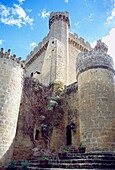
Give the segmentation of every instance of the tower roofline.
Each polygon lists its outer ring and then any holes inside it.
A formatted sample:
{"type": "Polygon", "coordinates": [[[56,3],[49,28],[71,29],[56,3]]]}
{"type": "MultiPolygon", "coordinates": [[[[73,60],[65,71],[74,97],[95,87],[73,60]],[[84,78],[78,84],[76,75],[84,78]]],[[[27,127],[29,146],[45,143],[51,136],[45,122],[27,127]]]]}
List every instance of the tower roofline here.
{"type": "Polygon", "coordinates": [[[69,28],[70,28],[70,21],[69,14],[66,10],[65,12],[53,12],[50,14],[49,21],[49,30],[51,26],[54,22],[55,21],[57,20],[58,22],[60,20],[66,22],[67,23],[69,28]]]}
{"type": "Polygon", "coordinates": [[[77,78],[79,74],[89,69],[99,68],[111,70],[109,71],[112,71],[115,75],[114,64],[112,57],[109,55],[107,53],[108,48],[107,45],[99,40],[96,45],[94,49],[93,50],[82,53],[79,53],[77,57],[76,69],[77,73],[77,78]]]}

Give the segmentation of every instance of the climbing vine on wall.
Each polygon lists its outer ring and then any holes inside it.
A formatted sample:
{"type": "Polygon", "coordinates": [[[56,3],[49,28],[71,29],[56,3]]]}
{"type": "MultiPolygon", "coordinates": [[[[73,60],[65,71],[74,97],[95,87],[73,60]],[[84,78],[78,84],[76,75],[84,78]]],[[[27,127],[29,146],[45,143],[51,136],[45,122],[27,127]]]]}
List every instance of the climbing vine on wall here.
{"type": "MultiPolygon", "coordinates": [[[[63,117],[64,112],[63,103],[64,95],[63,84],[60,82],[51,83],[47,88],[35,80],[31,78],[26,78],[25,82],[24,91],[24,99],[23,99],[26,104],[27,101],[28,107],[28,112],[32,112],[33,118],[28,122],[28,118],[29,116],[27,112],[25,115],[25,126],[32,131],[34,131],[34,129],[33,129],[35,124],[38,124],[40,130],[43,138],[45,142],[49,145],[50,138],[52,134],[54,127],[57,128],[61,125],[63,117]]],[[[32,133],[31,131],[31,138],[34,143],[35,144],[32,133]]]]}

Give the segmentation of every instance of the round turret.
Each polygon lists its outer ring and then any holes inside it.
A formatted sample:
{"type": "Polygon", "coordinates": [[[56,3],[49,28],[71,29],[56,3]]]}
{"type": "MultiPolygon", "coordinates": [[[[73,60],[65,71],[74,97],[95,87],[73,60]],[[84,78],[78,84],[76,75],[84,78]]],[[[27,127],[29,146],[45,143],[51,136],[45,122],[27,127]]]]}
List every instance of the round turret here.
{"type": "Polygon", "coordinates": [[[21,58],[17,59],[16,60],[16,55],[10,56],[10,50],[7,51],[9,52],[4,52],[3,47],[0,52],[0,134],[0,166],[4,164],[5,166],[8,163],[12,156],[13,148],[13,144],[15,136],[17,124],[19,109],[21,97],[23,82],[23,68],[24,64],[21,60],[21,58]]]}
{"type": "Polygon", "coordinates": [[[76,68],[77,68],[76,72],[77,70],[77,76],[82,72],[83,72],[89,69],[96,68],[101,68],[110,70],[114,72],[114,63],[112,57],[107,54],[108,48],[104,43],[99,40],[96,45],[94,49],[94,50],[89,51],[82,53],[80,53],[77,57],[76,68]]]}
{"type": "Polygon", "coordinates": [[[94,49],[94,50],[87,52],[79,54],[77,58],[76,65],[77,76],[78,84],[78,97],[79,105],[80,135],[81,141],[82,141],[85,146],[86,144],[87,151],[113,151],[115,147],[114,138],[115,128],[114,130],[115,120],[115,87],[114,76],[115,72],[112,57],[110,57],[107,53],[108,47],[103,43],[99,40],[98,42],[97,40],[97,44],[94,49]]]}

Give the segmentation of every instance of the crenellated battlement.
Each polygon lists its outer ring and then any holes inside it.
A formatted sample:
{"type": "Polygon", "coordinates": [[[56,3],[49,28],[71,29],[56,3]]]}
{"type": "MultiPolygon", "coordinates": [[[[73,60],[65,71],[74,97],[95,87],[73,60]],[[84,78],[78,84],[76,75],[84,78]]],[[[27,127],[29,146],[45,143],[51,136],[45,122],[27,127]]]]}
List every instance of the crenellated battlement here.
{"type": "Polygon", "coordinates": [[[76,67],[77,71],[77,76],[82,72],[83,72],[89,69],[97,68],[101,68],[110,70],[115,73],[114,67],[114,63],[112,57],[107,54],[108,47],[102,42],[100,41],[102,40],[98,40],[96,45],[95,48],[89,51],[81,53],[78,54],[77,59],[76,67]]]}
{"type": "Polygon", "coordinates": [[[98,40],[96,45],[94,49],[94,51],[100,51],[106,53],[107,53],[108,49],[108,46],[103,42],[100,41],[102,40],[98,40]]]}
{"type": "Polygon", "coordinates": [[[20,58],[22,57],[16,58],[16,57],[15,53],[14,55],[11,55],[11,49],[8,49],[7,53],[6,51],[5,53],[4,48],[1,48],[0,54],[0,58],[4,58],[9,59],[15,61],[20,64],[23,69],[25,66],[24,61],[20,58]]]}
{"type": "Polygon", "coordinates": [[[87,51],[92,49],[89,43],[88,42],[84,42],[86,41],[81,37],[77,37],[79,36],[75,33],[73,34],[71,33],[69,33],[69,41],[68,39],[69,43],[70,44],[74,47],[83,52],[87,52],[87,51]]]}
{"type": "Polygon", "coordinates": [[[27,55],[25,63],[26,63],[26,66],[28,66],[39,56],[46,50],[48,44],[49,38],[49,34],[42,40],[43,41],[39,43],[33,50],[34,51],[31,51],[29,55],[27,55]]]}
{"type": "Polygon", "coordinates": [[[30,55],[29,61],[28,59],[26,62],[26,66],[28,67],[36,58],[37,60],[37,57],[41,55],[47,48],[48,44],[49,41],[47,42],[42,46],[41,47],[40,49],[39,47],[39,51],[38,49],[36,53],[31,52],[30,55]],[[31,56],[31,54],[32,54],[32,55],[31,56]]]}
{"type": "Polygon", "coordinates": [[[1,48],[0,55],[0,132],[2,132],[1,136],[0,137],[0,167],[2,164],[7,165],[9,161],[12,157],[13,149],[12,145],[15,137],[19,112],[20,103],[21,99],[23,84],[23,82],[25,74],[24,69],[25,65],[21,58],[16,58],[16,55],[10,55],[11,51],[9,48],[7,52],[5,52],[3,48],[1,48]]]}
{"type": "Polygon", "coordinates": [[[53,12],[50,14],[49,23],[49,30],[51,26],[54,22],[55,21],[63,21],[68,24],[69,29],[70,27],[70,20],[68,12],[53,12]]]}

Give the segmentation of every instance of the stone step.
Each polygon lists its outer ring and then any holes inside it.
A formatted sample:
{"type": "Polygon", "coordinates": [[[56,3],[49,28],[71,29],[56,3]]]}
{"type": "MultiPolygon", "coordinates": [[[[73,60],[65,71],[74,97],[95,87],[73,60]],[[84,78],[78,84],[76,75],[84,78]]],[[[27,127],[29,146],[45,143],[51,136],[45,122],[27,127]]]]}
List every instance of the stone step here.
{"type": "MultiPolygon", "coordinates": [[[[112,156],[108,155],[110,156],[104,155],[97,155],[99,156],[95,155],[88,155],[83,154],[79,155],[75,155],[77,156],[72,155],[74,156],[70,155],[72,156],[68,155],[65,157],[60,159],[57,155],[53,156],[50,156],[49,159],[52,160],[63,160],[61,159],[67,160],[65,159],[69,160],[70,159],[71,160],[75,159],[73,160],[78,159],[76,160],[80,159],[78,160],[82,159],[87,160],[85,159],[98,160],[115,160],[115,156],[112,156]]],[[[39,158],[31,159],[30,158],[29,162],[38,162],[40,158],[39,156],[39,158]]]]}
{"type": "Polygon", "coordinates": [[[111,169],[115,169],[115,164],[109,164],[111,165],[103,164],[97,164],[95,163],[91,164],[84,163],[80,164],[54,164],[50,165],[50,164],[46,166],[48,167],[42,166],[38,165],[40,166],[29,166],[28,169],[32,169],[43,168],[56,168],[71,169],[108,169],[106,170],[111,169]]]}
{"type": "MultiPolygon", "coordinates": [[[[30,167],[32,168],[28,168],[28,170],[62,170],[66,169],[67,170],[71,170],[72,169],[65,168],[42,168],[30,167]]],[[[80,169],[78,168],[73,169],[73,167],[72,170],[81,170],[81,169],[80,167],[80,169]]],[[[115,169],[106,169],[109,170],[115,170],[115,169]]],[[[97,169],[97,168],[95,169],[93,168],[93,170],[96,170],[97,170],[97,169]]],[[[86,170],[87,169],[83,169],[82,170],[86,170]]],[[[92,169],[88,169],[88,170],[92,170],[92,169]]],[[[99,170],[103,170],[102,169],[98,169],[99,170]]]]}
{"type": "MultiPolygon", "coordinates": [[[[46,170],[53,169],[51,170],[66,169],[89,169],[105,169],[109,170],[110,169],[115,170],[115,153],[84,153],[86,154],[71,153],[69,152],[67,156],[63,159],[59,159],[59,157],[57,155],[49,156],[49,162],[47,166],[48,167],[42,167],[44,166],[40,165],[40,157],[35,159],[31,159],[27,161],[29,161],[29,165],[28,170],[33,170],[42,169],[46,170]]],[[[20,160],[17,164],[17,167],[21,167],[21,162],[20,160]]]]}
{"type": "MultiPolygon", "coordinates": [[[[47,166],[47,168],[66,168],[64,169],[71,168],[69,169],[78,168],[83,169],[83,168],[87,169],[92,168],[98,168],[102,169],[103,168],[108,169],[106,168],[112,169],[110,168],[115,169],[115,163],[105,164],[107,163],[98,163],[92,162],[94,163],[54,163],[50,164],[50,162],[47,166]]],[[[30,164],[28,168],[30,168],[31,170],[32,167],[37,168],[39,167],[40,168],[44,167],[43,166],[39,164],[30,164]]]]}
{"type": "MultiPolygon", "coordinates": [[[[115,157],[111,156],[95,156],[89,155],[85,156],[87,155],[75,156],[71,156],[69,155],[63,158],[60,159],[82,159],[80,158],[85,159],[94,159],[92,160],[98,159],[100,159],[103,160],[101,159],[106,160],[111,160],[111,159],[115,160],[115,157]]],[[[57,159],[58,157],[55,158],[55,157],[52,159],[57,159]]]]}
{"type": "Polygon", "coordinates": [[[99,160],[85,159],[74,159],[70,160],[72,159],[68,160],[69,159],[65,160],[49,160],[50,163],[95,163],[93,162],[98,163],[105,163],[110,164],[111,163],[115,163],[115,160],[99,160]]]}
{"type": "MultiPolygon", "coordinates": [[[[89,159],[65,159],[55,160],[57,159],[53,160],[52,159],[50,160],[49,161],[50,164],[56,163],[54,164],[58,163],[56,164],[63,163],[69,164],[73,163],[71,164],[82,163],[95,163],[110,164],[114,164],[115,162],[115,160],[111,159],[110,161],[109,159],[107,160],[95,159],[97,160],[89,159]]],[[[39,162],[39,160],[34,160],[36,161],[29,161],[29,165],[33,166],[31,165],[35,166],[33,165],[39,165],[40,160],[39,162]]],[[[20,164],[20,162],[18,162],[17,165],[18,167],[20,164]]]]}

